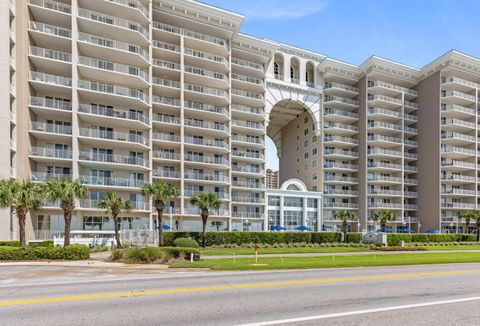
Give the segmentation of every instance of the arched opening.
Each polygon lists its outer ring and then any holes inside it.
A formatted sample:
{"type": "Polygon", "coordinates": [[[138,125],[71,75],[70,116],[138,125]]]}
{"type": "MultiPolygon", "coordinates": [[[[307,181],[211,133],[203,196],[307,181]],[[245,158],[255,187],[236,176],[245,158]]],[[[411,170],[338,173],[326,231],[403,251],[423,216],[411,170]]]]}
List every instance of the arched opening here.
{"type": "Polygon", "coordinates": [[[300,80],[300,63],[298,59],[299,58],[292,57],[290,61],[290,78],[292,83],[294,83],[299,84],[300,80]]]}
{"type": "Polygon", "coordinates": [[[313,86],[315,82],[315,67],[313,63],[309,61],[306,65],[305,78],[305,82],[306,82],[308,86],[313,86]]]}
{"type": "Polygon", "coordinates": [[[273,141],[275,148],[267,145],[267,161],[274,161],[271,157],[275,155],[275,149],[278,158],[279,178],[280,184],[290,179],[298,179],[305,183],[308,190],[320,191],[318,173],[316,167],[320,165],[320,150],[318,147],[320,143],[317,139],[316,132],[316,120],[313,114],[301,103],[290,99],[286,99],[275,104],[269,114],[269,120],[267,128],[267,135],[273,141]],[[306,164],[310,164],[308,168],[303,167],[306,164]]]}
{"type": "Polygon", "coordinates": [[[274,57],[274,73],[275,79],[282,80],[284,79],[284,75],[283,77],[284,71],[284,58],[281,54],[277,53],[276,53],[274,57]]]}

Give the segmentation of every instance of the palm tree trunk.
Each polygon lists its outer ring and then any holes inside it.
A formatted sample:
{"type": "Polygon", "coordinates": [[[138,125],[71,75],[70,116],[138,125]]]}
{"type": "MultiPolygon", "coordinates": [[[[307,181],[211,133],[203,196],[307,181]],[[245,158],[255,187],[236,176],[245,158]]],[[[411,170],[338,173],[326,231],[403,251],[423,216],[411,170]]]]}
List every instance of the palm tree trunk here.
{"type": "Polygon", "coordinates": [[[72,212],[67,210],[68,211],[64,211],[65,228],[64,231],[64,247],[66,247],[70,245],[70,238],[71,224],[72,212]]]}
{"type": "Polygon", "coordinates": [[[480,219],[477,219],[477,242],[479,242],[480,240],[480,219]]]}
{"type": "Polygon", "coordinates": [[[164,238],[163,221],[164,217],[163,216],[163,207],[157,207],[158,230],[159,242],[159,247],[163,247],[164,245],[164,238]]]}
{"type": "Polygon", "coordinates": [[[381,223],[380,221],[381,227],[381,231],[384,232],[386,227],[386,221],[385,219],[381,219],[381,223]]]}
{"type": "Polygon", "coordinates": [[[25,208],[19,208],[16,210],[19,226],[19,232],[20,244],[23,249],[27,246],[25,230],[26,219],[27,211],[25,208]]]}
{"type": "Polygon", "coordinates": [[[465,225],[466,230],[465,228],[465,233],[468,234],[468,229],[470,222],[470,221],[468,218],[465,222],[466,226],[465,225]]]}
{"type": "Polygon", "coordinates": [[[202,218],[202,234],[203,232],[202,241],[202,245],[204,249],[206,246],[206,230],[209,213],[208,210],[204,209],[201,214],[202,218]]]}
{"type": "Polygon", "coordinates": [[[115,233],[115,237],[117,245],[117,248],[122,248],[119,232],[119,227],[118,222],[117,220],[118,216],[116,213],[114,216],[113,214],[114,227],[115,233]]]}

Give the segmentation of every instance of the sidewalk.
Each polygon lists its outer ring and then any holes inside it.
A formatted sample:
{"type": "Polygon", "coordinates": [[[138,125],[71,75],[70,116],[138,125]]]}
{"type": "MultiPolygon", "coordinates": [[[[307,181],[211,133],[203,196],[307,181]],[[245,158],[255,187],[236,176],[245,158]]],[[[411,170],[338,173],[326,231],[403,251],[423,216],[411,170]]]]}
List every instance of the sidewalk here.
{"type": "MultiPolygon", "coordinates": [[[[267,254],[263,254],[259,253],[258,256],[263,258],[280,257],[303,257],[342,256],[372,255],[399,254],[405,254],[446,253],[461,253],[465,252],[476,253],[480,253],[480,250],[443,250],[421,251],[382,251],[370,250],[372,251],[356,252],[350,252],[328,253],[305,253],[267,254]]],[[[233,258],[233,254],[228,255],[216,255],[208,256],[203,254],[201,258],[205,260],[212,259],[224,259],[233,258]]],[[[255,254],[243,255],[236,254],[235,257],[238,258],[254,258],[255,254]]]]}

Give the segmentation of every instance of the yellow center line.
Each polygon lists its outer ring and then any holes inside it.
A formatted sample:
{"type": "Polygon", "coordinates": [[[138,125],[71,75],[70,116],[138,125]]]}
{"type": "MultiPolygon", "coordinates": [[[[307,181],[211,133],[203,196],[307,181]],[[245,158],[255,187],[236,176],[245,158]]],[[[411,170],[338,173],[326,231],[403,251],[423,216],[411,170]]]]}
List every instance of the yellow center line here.
{"type": "Polygon", "coordinates": [[[415,278],[439,276],[445,276],[469,274],[480,273],[480,270],[462,270],[458,271],[433,272],[423,273],[408,273],[402,274],[380,275],[345,277],[318,279],[291,281],[284,281],[264,283],[239,284],[233,285],[223,285],[203,287],[179,288],[144,291],[119,292],[115,293],[104,293],[56,297],[52,297],[29,299],[12,300],[0,301],[0,307],[48,303],[56,303],[74,301],[80,301],[106,299],[129,297],[138,297],[187,293],[193,293],[219,291],[242,289],[252,289],[304,285],[322,284],[348,282],[379,280],[389,280],[407,278],[415,278]]]}

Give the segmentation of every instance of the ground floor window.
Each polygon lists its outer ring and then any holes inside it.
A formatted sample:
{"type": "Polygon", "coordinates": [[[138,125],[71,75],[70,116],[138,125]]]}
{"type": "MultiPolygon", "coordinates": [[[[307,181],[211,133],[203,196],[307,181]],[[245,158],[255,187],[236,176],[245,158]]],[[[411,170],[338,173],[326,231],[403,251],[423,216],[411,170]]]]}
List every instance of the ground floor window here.
{"type": "Polygon", "coordinates": [[[302,226],[303,218],[303,216],[302,211],[292,211],[286,210],[283,212],[284,218],[284,227],[288,230],[293,230],[298,227],[302,226]]]}

